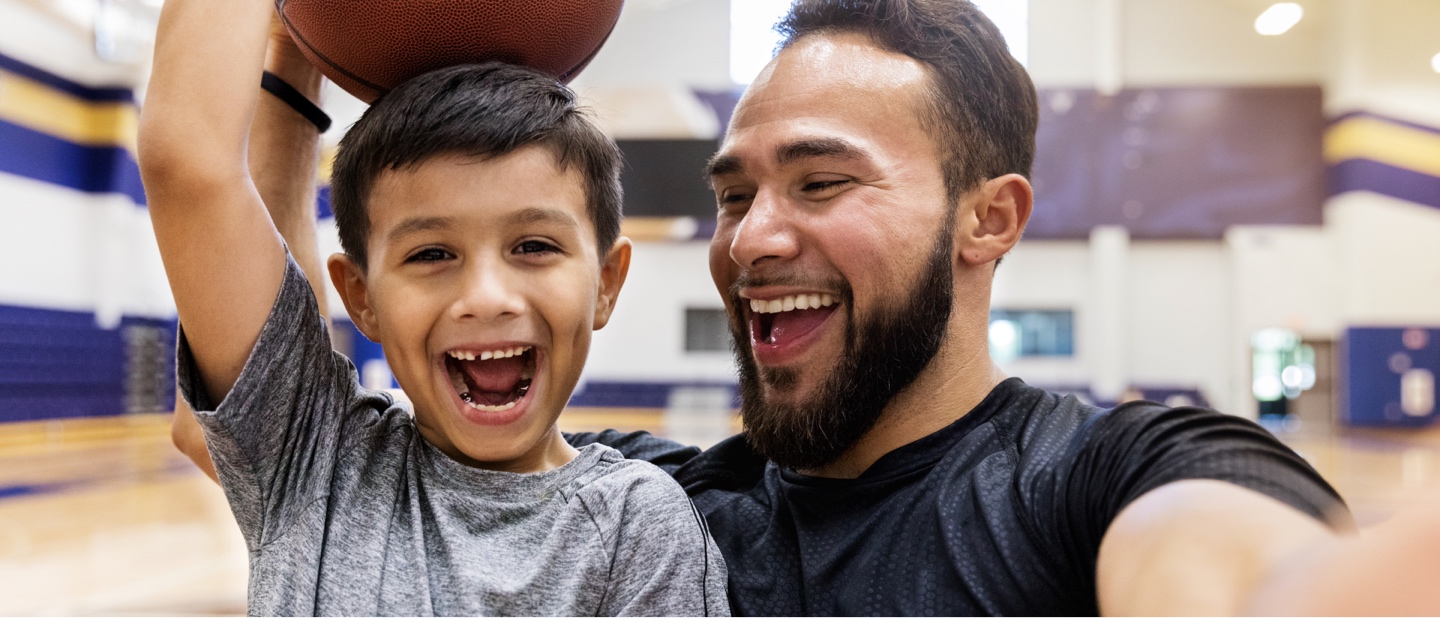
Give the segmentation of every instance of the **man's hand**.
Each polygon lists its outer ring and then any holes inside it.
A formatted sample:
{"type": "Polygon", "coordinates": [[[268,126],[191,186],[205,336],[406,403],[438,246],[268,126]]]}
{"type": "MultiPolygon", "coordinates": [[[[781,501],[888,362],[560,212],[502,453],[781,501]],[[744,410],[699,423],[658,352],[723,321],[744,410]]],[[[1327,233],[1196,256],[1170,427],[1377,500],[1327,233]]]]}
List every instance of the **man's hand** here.
{"type": "MultiPolygon", "coordinates": [[[[259,99],[249,136],[248,160],[251,178],[274,223],[298,264],[309,278],[322,314],[326,314],[325,276],[316,244],[315,197],[319,134],[316,127],[274,96],[262,95],[259,99]]],[[[279,21],[278,15],[272,12],[264,67],[296,88],[304,96],[318,102],[323,81],[319,72],[305,59],[279,21]]],[[[177,393],[172,439],[177,448],[213,479],[217,478],[201,429],[188,405],[177,393]]]]}

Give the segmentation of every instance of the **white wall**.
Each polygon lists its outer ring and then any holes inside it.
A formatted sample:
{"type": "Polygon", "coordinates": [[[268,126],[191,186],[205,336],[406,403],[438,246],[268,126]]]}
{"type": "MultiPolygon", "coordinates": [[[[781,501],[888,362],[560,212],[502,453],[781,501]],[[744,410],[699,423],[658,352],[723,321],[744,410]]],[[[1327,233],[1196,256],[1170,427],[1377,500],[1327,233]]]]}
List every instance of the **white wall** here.
{"type": "Polygon", "coordinates": [[[1355,192],[1332,198],[1327,210],[1327,227],[1333,235],[1334,249],[1341,266],[1339,273],[1344,283],[1339,290],[1338,308],[1344,321],[1351,324],[1370,325],[1440,324],[1440,210],[1366,192],[1355,192]]]}
{"type": "MultiPolygon", "coordinates": [[[[1272,3],[1268,0],[1109,0],[1119,2],[1118,68],[1122,86],[1289,84],[1320,82],[1325,74],[1325,49],[1330,0],[1303,0],[1306,16],[1293,30],[1279,37],[1263,37],[1253,30],[1253,20],[1272,3]]],[[[1108,0],[1030,0],[1030,71],[1038,87],[1094,87],[1106,61],[1102,5],[1108,0]]]]}
{"type": "Polygon", "coordinates": [[[729,74],[729,0],[629,0],[611,37],[592,62],[573,83],[579,88],[677,85],[715,89],[733,87],[729,74]]]}
{"type": "Polygon", "coordinates": [[[1229,396],[1229,359],[1226,352],[1232,320],[1227,310],[1231,287],[1226,248],[1219,242],[1130,241],[1122,251],[1101,251],[1109,256],[1098,260],[1093,242],[1023,240],[998,270],[991,306],[998,308],[1075,310],[1075,356],[1070,358],[1021,358],[1005,364],[1003,370],[1035,384],[1060,386],[1089,385],[1102,391],[1115,390],[1112,373],[1118,369],[1123,385],[1195,387],[1201,389],[1216,407],[1227,409],[1234,405],[1229,396]],[[1120,320],[1118,330],[1110,321],[1120,320]]]}
{"type": "Polygon", "coordinates": [[[1199,388],[1216,408],[1231,412],[1237,411],[1237,402],[1226,398],[1231,378],[1227,370],[1227,345],[1233,333],[1228,307],[1232,293],[1232,279],[1228,267],[1225,247],[1219,242],[1183,241],[1132,241],[1128,266],[1128,286],[1126,372],[1130,382],[1137,385],[1191,387],[1199,388]]]}
{"type": "Polygon", "coordinates": [[[1038,385],[1065,386],[1089,384],[1091,377],[1087,355],[1096,350],[1096,341],[1085,326],[1091,314],[1091,290],[1089,260],[1089,243],[1082,241],[1036,241],[1022,240],[998,268],[992,294],[992,308],[1071,310],[1075,311],[1075,358],[1034,357],[1017,359],[1003,367],[1008,373],[1038,385]]]}
{"type": "Polygon", "coordinates": [[[684,349],[684,309],[689,308],[723,308],[723,303],[710,278],[708,263],[708,242],[665,243],[661,242],[640,242],[635,245],[630,272],[609,325],[595,334],[585,374],[585,379],[620,380],[726,381],[735,379],[730,352],[687,353],[684,349]]]}
{"type": "Polygon", "coordinates": [[[1335,16],[1330,23],[1327,59],[1327,105],[1333,114],[1360,108],[1393,115],[1440,127],[1440,76],[1429,65],[1431,57],[1440,52],[1440,39],[1436,33],[1440,18],[1440,3],[1433,0],[1330,0],[1335,16]]]}

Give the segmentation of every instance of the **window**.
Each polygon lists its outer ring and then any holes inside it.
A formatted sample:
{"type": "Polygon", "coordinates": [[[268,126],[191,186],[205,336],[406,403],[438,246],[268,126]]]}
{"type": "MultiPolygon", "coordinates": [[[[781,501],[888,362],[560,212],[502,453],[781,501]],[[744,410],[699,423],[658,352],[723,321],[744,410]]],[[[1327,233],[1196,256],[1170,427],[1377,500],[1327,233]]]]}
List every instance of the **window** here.
{"type": "Polygon", "coordinates": [[[728,315],[725,309],[687,308],[685,318],[685,352],[728,352],[730,337],[728,315]]]}
{"type": "Polygon", "coordinates": [[[1004,362],[1023,357],[1033,357],[1074,356],[1074,323],[1073,310],[994,309],[990,312],[989,340],[992,357],[998,362],[1004,362]]]}

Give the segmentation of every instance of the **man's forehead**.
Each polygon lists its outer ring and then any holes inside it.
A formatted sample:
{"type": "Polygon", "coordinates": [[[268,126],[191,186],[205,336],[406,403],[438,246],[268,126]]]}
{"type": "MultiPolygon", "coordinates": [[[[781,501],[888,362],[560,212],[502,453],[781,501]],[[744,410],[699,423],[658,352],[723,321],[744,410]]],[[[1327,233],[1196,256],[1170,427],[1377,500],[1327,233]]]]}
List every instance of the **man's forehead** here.
{"type": "Polygon", "coordinates": [[[814,34],[803,37],[781,51],[755,80],[738,103],[731,126],[761,121],[778,114],[783,115],[788,111],[798,114],[825,108],[841,110],[854,103],[853,99],[896,102],[907,105],[923,94],[929,82],[929,75],[925,65],[910,57],[884,49],[863,34],[844,32],[831,34],[814,34]]]}
{"type": "Polygon", "coordinates": [[[753,83],[739,103],[720,149],[709,170],[721,174],[747,161],[754,162],[758,159],[783,164],[792,154],[846,156],[900,135],[921,130],[919,116],[929,77],[924,65],[908,57],[877,47],[864,34],[842,33],[805,36],[781,52],[753,83]]]}

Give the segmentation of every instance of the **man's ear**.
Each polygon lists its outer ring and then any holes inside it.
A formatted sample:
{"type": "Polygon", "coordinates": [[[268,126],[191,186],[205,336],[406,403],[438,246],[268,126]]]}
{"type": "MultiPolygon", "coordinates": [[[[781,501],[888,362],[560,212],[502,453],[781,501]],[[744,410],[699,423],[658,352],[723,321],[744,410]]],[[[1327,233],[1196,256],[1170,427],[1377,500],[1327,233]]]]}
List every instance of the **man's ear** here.
{"type": "Polygon", "coordinates": [[[378,343],[378,322],[370,305],[364,270],[347,255],[342,253],[331,254],[327,261],[327,268],[332,282],[340,296],[352,321],[358,330],[367,338],[378,343]]]}
{"type": "Polygon", "coordinates": [[[618,237],[602,264],[600,283],[597,293],[593,326],[596,331],[602,328],[607,324],[613,311],[619,294],[628,274],[632,250],[632,243],[627,237],[618,237]]]}
{"type": "Polygon", "coordinates": [[[1019,240],[1027,224],[1033,208],[1033,191],[1029,182],[1020,174],[1007,174],[986,181],[963,198],[971,202],[968,208],[963,205],[957,223],[956,247],[961,261],[966,264],[976,266],[994,262],[1011,250],[1019,240]]]}

